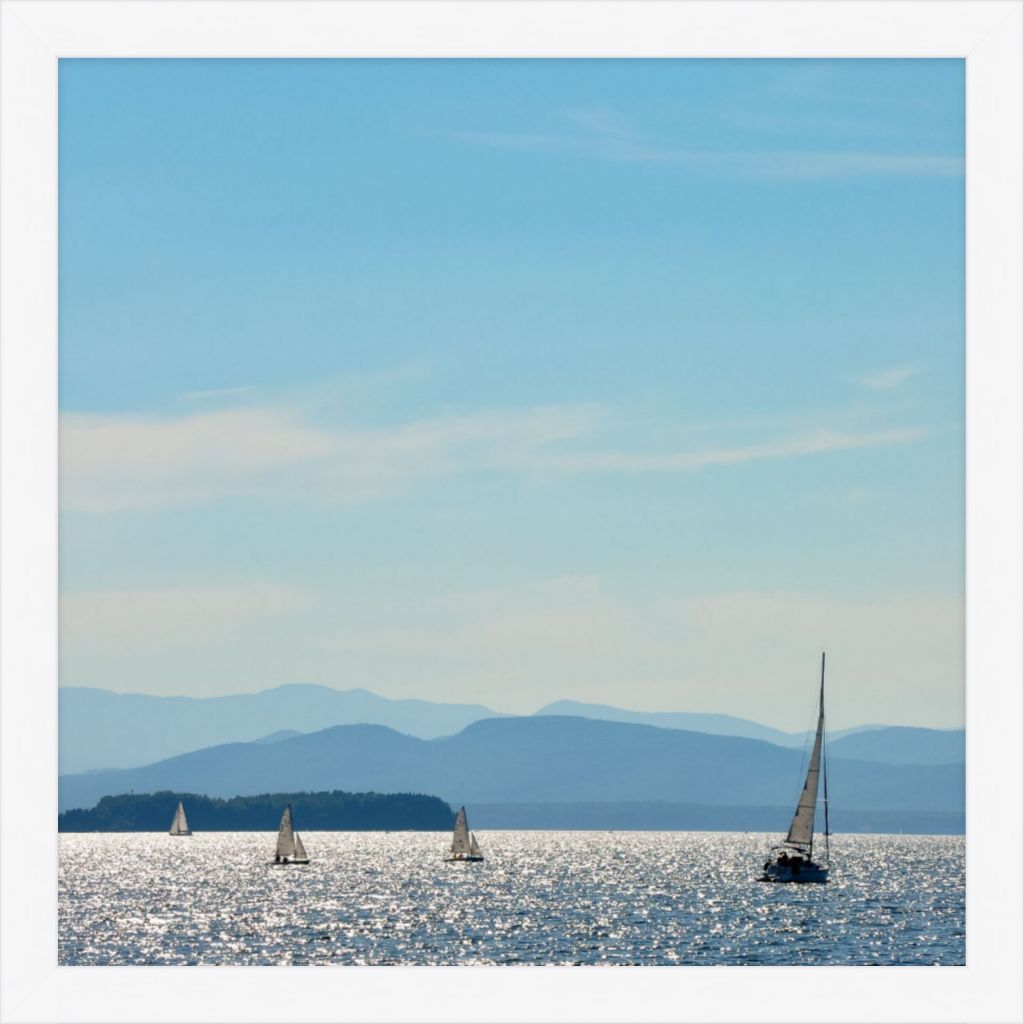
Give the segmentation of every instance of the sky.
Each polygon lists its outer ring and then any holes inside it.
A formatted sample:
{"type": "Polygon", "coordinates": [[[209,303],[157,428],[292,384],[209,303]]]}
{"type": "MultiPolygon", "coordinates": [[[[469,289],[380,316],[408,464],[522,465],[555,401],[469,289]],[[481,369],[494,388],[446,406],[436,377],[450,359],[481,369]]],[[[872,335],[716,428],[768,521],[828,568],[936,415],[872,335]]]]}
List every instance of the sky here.
{"type": "Polygon", "coordinates": [[[638,709],[722,712],[796,730],[813,718],[820,649],[828,649],[831,728],[871,723],[962,727],[964,700],[964,73],[962,60],[60,60],[59,76],[60,685],[203,697],[306,682],[528,713],[556,699],[580,699],[638,709]]]}

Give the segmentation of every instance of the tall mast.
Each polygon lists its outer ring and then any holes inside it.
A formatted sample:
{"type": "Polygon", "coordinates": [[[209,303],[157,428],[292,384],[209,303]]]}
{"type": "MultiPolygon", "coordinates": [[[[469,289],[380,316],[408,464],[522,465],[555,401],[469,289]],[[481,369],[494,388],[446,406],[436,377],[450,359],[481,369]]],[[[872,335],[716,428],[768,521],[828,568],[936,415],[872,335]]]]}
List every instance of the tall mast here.
{"type": "MultiPolygon", "coordinates": [[[[823,648],[822,654],[821,675],[819,699],[819,712],[817,728],[816,746],[820,759],[823,737],[824,701],[824,682],[825,652],[823,648]]],[[[813,827],[816,811],[816,807],[813,803],[810,811],[811,831],[808,846],[808,858],[813,856],[813,827]]]]}
{"type": "MultiPolygon", "coordinates": [[[[826,862],[830,862],[829,849],[829,826],[828,803],[828,791],[827,770],[828,758],[826,749],[823,758],[823,785],[824,807],[824,834],[826,850],[826,862]]],[[[825,652],[823,649],[822,657],[820,700],[820,717],[824,722],[824,686],[825,652]]]]}

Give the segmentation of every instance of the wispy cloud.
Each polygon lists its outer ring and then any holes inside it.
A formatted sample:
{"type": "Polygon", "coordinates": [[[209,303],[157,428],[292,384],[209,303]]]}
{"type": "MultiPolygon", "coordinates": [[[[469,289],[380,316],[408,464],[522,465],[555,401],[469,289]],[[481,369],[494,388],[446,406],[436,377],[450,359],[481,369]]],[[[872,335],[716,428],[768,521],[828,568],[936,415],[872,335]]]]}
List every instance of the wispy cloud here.
{"type": "Polygon", "coordinates": [[[257,482],[298,465],[311,464],[331,451],[331,439],[318,430],[298,422],[278,410],[245,408],[173,417],[118,415],[65,414],[61,417],[59,463],[62,508],[70,510],[107,511],[129,508],[195,504],[240,493],[251,493],[257,482]]]}
{"type": "Polygon", "coordinates": [[[527,464],[532,454],[547,444],[579,436],[594,416],[587,406],[558,406],[435,417],[378,429],[331,428],[307,422],[294,410],[267,406],[223,410],[173,417],[111,416],[72,414],[62,415],[60,441],[61,501],[62,509],[97,512],[206,503],[231,497],[294,498],[333,501],[365,500],[399,492],[423,481],[461,473],[527,464]]]}
{"type": "Polygon", "coordinates": [[[926,435],[922,429],[913,428],[896,430],[855,433],[839,433],[827,430],[819,430],[808,434],[771,442],[724,448],[712,448],[685,452],[645,453],[583,452],[544,456],[544,463],[550,468],[570,472],[688,472],[715,466],[725,466],[765,460],[788,459],[858,449],[907,444],[920,440],[926,435]]]}
{"type": "Polygon", "coordinates": [[[234,386],[221,388],[192,390],[184,392],[179,396],[181,400],[188,402],[222,402],[251,397],[259,390],[254,386],[234,386]]]}
{"type": "Polygon", "coordinates": [[[590,405],[567,405],[437,416],[377,429],[329,427],[308,422],[296,410],[270,407],[234,408],[175,417],[108,416],[65,414],[61,422],[61,506],[64,511],[106,512],[200,504],[236,497],[334,502],[361,501],[397,495],[428,481],[487,471],[540,474],[620,473],[678,473],[758,461],[790,459],[855,449],[914,443],[925,435],[918,429],[848,432],[819,429],[793,436],[738,445],[664,451],[639,450],[617,451],[595,447],[598,424],[608,414],[590,405]]]}
{"type": "Polygon", "coordinates": [[[522,152],[563,152],[613,162],[673,165],[696,172],[754,180],[792,182],[874,176],[931,176],[956,177],[964,174],[964,162],[961,156],[941,154],[913,154],[870,151],[757,149],[753,150],[719,150],[666,143],[637,130],[616,112],[604,109],[566,111],[562,126],[555,130],[533,131],[480,130],[455,133],[455,138],[467,143],[522,152]]]}
{"type": "Polygon", "coordinates": [[[874,391],[888,391],[896,388],[917,375],[917,371],[911,367],[899,366],[878,371],[861,376],[856,380],[860,385],[874,391]]]}

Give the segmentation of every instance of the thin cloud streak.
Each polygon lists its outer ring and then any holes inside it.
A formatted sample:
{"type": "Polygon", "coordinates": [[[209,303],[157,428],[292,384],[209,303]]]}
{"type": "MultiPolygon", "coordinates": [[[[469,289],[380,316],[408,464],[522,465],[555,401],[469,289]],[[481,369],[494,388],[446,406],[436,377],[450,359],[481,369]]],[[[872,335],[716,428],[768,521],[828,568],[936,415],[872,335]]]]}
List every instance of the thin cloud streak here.
{"type": "Polygon", "coordinates": [[[191,402],[221,402],[226,400],[230,401],[253,395],[258,389],[253,385],[218,388],[191,390],[182,393],[179,397],[182,401],[191,402]]]}
{"type": "Polygon", "coordinates": [[[749,152],[690,149],[659,145],[615,131],[517,132],[475,131],[455,133],[454,138],[469,143],[520,152],[560,151],[615,162],[673,165],[711,174],[725,174],[744,179],[785,182],[823,180],[871,176],[905,177],[910,176],[961,177],[964,172],[964,158],[937,154],[902,154],[871,152],[762,150],[749,152]]]}
{"type": "Polygon", "coordinates": [[[580,436],[595,416],[588,406],[555,406],[437,417],[375,430],[333,429],[304,422],[297,411],[273,407],[250,407],[174,417],[159,417],[64,414],[61,419],[60,441],[61,507],[64,511],[104,512],[201,504],[235,497],[343,502],[388,497],[425,481],[528,462],[535,448],[580,436]]]}
{"type": "Polygon", "coordinates": [[[549,468],[572,472],[596,471],[643,472],[679,472],[696,471],[707,467],[734,465],[757,461],[819,455],[826,453],[913,443],[926,437],[926,431],[915,428],[854,434],[841,434],[826,430],[777,442],[739,447],[663,454],[621,453],[584,453],[552,457],[549,468]]]}
{"type": "Polygon", "coordinates": [[[327,427],[306,423],[295,409],[245,407],[174,417],[109,416],[66,414],[61,418],[61,510],[97,513],[203,504],[237,497],[338,503],[393,498],[429,481],[482,472],[549,474],[614,473],[679,473],[766,460],[799,458],[856,449],[914,443],[926,435],[920,428],[846,433],[822,429],[783,439],[726,447],[665,452],[586,450],[574,446],[591,439],[602,412],[594,406],[570,405],[440,416],[373,430],[327,427]]]}
{"type": "Polygon", "coordinates": [[[644,136],[618,111],[601,107],[563,111],[564,129],[537,131],[463,131],[453,136],[462,142],[519,152],[560,152],[613,162],[674,165],[701,173],[764,181],[808,181],[870,176],[929,176],[958,177],[964,174],[963,156],[940,154],[913,154],[870,151],[762,148],[751,150],[720,150],[669,144],[644,136]]]}
{"type": "Polygon", "coordinates": [[[891,367],[890,368],[860,377],[857,382],[862,386],[874,391],[886,391],[894,389],[917,375],[917,371],[910,367],[891,367]]]}

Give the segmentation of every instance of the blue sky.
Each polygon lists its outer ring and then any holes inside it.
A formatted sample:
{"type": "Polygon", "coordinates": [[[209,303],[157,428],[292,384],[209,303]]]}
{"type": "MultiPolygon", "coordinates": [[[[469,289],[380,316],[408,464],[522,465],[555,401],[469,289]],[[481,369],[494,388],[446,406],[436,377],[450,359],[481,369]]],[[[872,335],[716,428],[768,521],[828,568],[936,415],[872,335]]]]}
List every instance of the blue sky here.
{"type": "Polygon", "coordinates": [[[819,647],[829,648],[833,726],[875,722],[957,726],[963,718],[963,66],[961,61],[123,61],[60,61],[61,684],[158,693],[217,694],[301,681],[525,711],[564,697],[650,709],[723,711],[794,729],[807,724],[819,647]]]}

